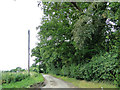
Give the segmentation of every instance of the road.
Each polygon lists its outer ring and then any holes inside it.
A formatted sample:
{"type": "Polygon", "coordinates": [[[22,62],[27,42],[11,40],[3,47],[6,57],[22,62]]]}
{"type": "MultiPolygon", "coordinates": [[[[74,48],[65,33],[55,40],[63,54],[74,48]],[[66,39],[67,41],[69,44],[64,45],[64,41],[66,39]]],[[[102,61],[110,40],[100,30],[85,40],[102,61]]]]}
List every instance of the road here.
{"type": "Polygon", "coordinates": [[[60,79],[58,79],[52,76],[43,74],[44,79],[45,77],[45,83],[47,84],[43,87],[41,88],[74,88],[72,84],[71,86],[71,84],[64,81],[60,79]]]}

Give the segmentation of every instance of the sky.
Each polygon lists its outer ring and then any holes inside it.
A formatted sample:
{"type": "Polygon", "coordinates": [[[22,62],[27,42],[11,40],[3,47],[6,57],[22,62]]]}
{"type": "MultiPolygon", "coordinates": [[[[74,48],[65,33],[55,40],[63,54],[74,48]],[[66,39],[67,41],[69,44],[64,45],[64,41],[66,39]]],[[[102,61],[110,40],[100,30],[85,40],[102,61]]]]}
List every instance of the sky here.
{"type": "MultiPolygon", "coordinates": [[[[0,70],[9,70],[17,68],[15,67],[20,67],[26,69],[27,69],[28,65],[28,30],[30,30],[31,37],[29,38],[31,39],[30,43],[30,47],[31,49],[35,47],[38,41],[36,36],[38,31],[36,29],[37,26],[40,25],[41,20],[43,13],[40,7],[39,8],[37,4],[37,0],[0,0],[0,70]]],[[[31,57],[30,61],[30,65],[32,65],[34,61],[33,62],[34,58],[35,57],[31,57]]]]}

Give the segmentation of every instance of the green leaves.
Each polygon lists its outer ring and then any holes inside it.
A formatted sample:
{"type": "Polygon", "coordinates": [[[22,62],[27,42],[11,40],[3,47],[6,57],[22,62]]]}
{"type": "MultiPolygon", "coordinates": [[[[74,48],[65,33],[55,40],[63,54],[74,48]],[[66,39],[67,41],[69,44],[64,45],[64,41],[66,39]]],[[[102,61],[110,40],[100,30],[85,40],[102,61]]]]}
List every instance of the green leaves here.
{"type": "Polygon", "coordinates": [[[105,20],[103,16],[102,18],[102,14],[105,12],[106,8],[106,4],[102,3],[92,3],[92,5],[91,3],[87,9],[86,8],[84,14],[79,17],[79,18],[74,25],[74,29],[72,31],[73,35],[73,39],[75,42],[75,46],[80,50],[85,48],[83,47],[89,46],[91,44],[98,44],[95,39],[97,38],[99,42],[100,38],[102,39],[100,40],[104,40],[102,38],[104,37],[103,34],[105,31],[102,30],[104,29],[106,24],[105,22],[106,18],[105,20]],[[105,7],[103,8],[100,7],[105,7]]]}
{"type": "Polygon", "coordinates": [[[119,36],[117,31],[113,32],[111,28],[114,27],[116,30],[119,29],[119,8],[118,10],[119,4],[117,3],[105,3],[99,2],[101,3],[93,2],[88,3],[80,2],[43,2],[44,17],[42,19],[42,23],[39,27],[40,29],[38,33],[40,43],[39,41],[38,45],[32,51],[32,56],[36,57],[35,63],[36,62],[42,61],[42,65],[44,68],[44,72],[48,73],[52,73],[56,74],[65,75],[72,77],[88,80],[113,80],[116,75],[116,70],[118,62],[116,62],[116,57],[118,57],[116,53],[119,53],[120,50],[118,50],[119,46],[119,41],[118,43],[119,36]],[[107,19],[109,19],[108,22],[112,21],[116,24],[114,25],[110,25],[112,24],[106,22],[107,19]],[[105,52],[107,53],[101,54],[101,53],[105,52]]]}
{"type": "Polygon", "coordinates": [[[92,18],[85,15],[81,15],[83,16],[80,16],[79,20],[74,24],[74,29],[72,30],[73,36],[73,38],[76,43],[77,47],[79,47],[79,49],[83,49],[81,48],[85,46],[83,46],[85,43],[86,39],[89,39],[87,38],[92,39],[92,35],[91,37],[92,33],[94,33],[94,28],[92,24],[92,18]]]}

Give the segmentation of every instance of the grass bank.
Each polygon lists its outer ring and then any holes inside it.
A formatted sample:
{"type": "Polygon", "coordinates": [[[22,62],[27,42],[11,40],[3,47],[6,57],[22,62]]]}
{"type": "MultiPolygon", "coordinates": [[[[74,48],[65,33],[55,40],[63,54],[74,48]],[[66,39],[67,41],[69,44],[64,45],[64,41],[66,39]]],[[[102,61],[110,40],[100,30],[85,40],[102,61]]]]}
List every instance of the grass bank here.
{"type": "Polygon", "coordinates": [[[2,83],[1,85],[2,80],[0,80],[0,90],[2,89],[2,83]]]}
{"type": "Polygon", "coordinates": [[[41,75],[43,74],[39,74],[35,75],[30,75],[32,76],[25,78],[27,79],[24,79],[21,81],[7,84],[3,84],[2,87],[3,88],[29,88],[30,86],[31,85],[41,82],[45,81],[44,80],[43,76],[41,75]]]}
{"type": "Polygon", "coordinates": [[[77,80],[74,78],[70,78],[63,76],[59,76],[51,74],[49,74],[55,77],[63,80],[71,83],[76,87],[81,88],[102,88],[100,87],[107,88],[116,88],[118,87],[108,82],[99,82],[99,83],[96,81],[97,82],[93,81],[95,82],[92,81],[88,81],[90,82],[83,80],[77,80]]]}

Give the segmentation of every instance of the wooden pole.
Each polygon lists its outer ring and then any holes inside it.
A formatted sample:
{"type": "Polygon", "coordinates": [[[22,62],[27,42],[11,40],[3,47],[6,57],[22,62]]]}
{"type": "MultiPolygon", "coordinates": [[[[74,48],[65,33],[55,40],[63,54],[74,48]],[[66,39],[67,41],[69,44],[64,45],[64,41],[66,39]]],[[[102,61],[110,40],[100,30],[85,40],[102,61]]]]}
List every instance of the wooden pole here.
{"type": "Polygon", "coordinates": [[[30,76],[30,30],[28,30],[28,73],[30,76]]]}

